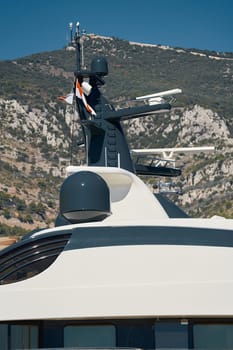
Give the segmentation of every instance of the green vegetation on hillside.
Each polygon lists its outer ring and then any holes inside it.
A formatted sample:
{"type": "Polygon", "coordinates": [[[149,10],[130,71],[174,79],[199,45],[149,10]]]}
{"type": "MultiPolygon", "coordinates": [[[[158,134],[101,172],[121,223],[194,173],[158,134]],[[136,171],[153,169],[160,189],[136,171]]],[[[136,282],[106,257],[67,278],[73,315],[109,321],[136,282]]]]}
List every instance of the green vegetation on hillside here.
{"type": "MultiPolygon", "coordinates": [[[[206,56],[190,53],[198,50],[164,49],[157,47],[134,45],[125,40],[117,39],[110,40],[87,36],[84,42],[85,58],[85,64],[89,67],[92,55],[104,55],[109,61],[109,75],[106,79],[108,96],[113,101],[121,97],[125,99],[132,99],[140,95],[178,87],[182,88],[183,94],[179,96],[179,105],[191,105],[197,103],[221,113],[228,122],[232,132],[232,113],[233,107],[232,90],[233,59],[231,54],[226,54],[222,56],[226,60],[209,58],[209,56],[219,58],[218,54],[214,52],[200,51],[199,53],[206,56]]],[[[64,50],[47,52],[26,57],[13,62],[7,61],[0,62],[1,85],[0,90],[1,97],[9,99],[14,98],[33,107],[44,107],[46,103],[53,101],[59,96],[69,92],[72,87],[72,77],[75,70],[75,52],[64,50]]]]}

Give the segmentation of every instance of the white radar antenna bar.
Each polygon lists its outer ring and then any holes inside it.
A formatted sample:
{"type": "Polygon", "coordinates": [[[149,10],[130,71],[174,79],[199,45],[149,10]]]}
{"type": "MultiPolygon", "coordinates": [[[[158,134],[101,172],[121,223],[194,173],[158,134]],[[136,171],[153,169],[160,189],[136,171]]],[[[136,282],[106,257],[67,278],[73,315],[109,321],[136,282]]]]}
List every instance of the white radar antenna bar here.
{"type": "Polygon", "coordinates": [[[172,96],[176,94],[182,93],[182,90],[177,88],[178,89],[174,89],[161,92],[151,94],[138,97],[136,97],[136,100],[149,100],[155,98],[162,98],[168,96],[172,96]]]}
{"type": "Polygon", "coordinates": [[[144,149],[132,149],[131,152],[132,155],[140,156],[151,155],[161,154],[163,157],[163,159],[167,159],[168,160],[172,159],[174,153],[194,153],[207,152],[211,152],[215,151],[215,147],[213,146],[203,146],[201,147],[186,147],[168,148],[164,148],[144,149]]]}

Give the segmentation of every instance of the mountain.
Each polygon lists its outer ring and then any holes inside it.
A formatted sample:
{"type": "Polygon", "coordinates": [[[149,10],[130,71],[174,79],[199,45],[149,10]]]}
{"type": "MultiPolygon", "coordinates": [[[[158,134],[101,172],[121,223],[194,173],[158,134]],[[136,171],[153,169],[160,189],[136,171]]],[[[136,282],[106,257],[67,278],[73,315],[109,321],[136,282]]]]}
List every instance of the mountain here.
{"type": "MultiPolygon", "coordinates": [[[[233,148],[233,120],[232,116],[233,106],[232,94],[233,64],[233,53],[220,53],[168,47],[129,42],[125,40],[89,34],[83,37],[85,64],[88,68],[93,55],[104,55],[109,63],[109,74],[102,89],[104,94],[116,108],[135,105],[135,97],[178,87],[183,89],[183,94],[178,96],[171,113],[132,120],[124,123],[131,148],[155,147],[215,145],[217,152],[183,157],[176,161],[184,167],[182,176],[177,179],[183,191],[183,195],[172,198],[187,211],[194,216],[208,216],[219,215],[233,218],[233,148]]],[[[84,148],[77,146],[83,141],[77,115],[72,106],[66,106],[57,100],[58,96],[64,95],[72,90],[75,67],[75,53],[70,46],[61,50],[36,54],[13,61],[0,61],[1,82],[0,89],[0,148],[1,152],[0,167],[0,233],[21,234],[34,228],[52,226],[58,210],[59,188],[63,180],[63,170],[70,161],[74,164],[82,164],[85,160],[84,148]]],[[[151,186],[156,186],[158,178],[146,179],[151,186]]]]}

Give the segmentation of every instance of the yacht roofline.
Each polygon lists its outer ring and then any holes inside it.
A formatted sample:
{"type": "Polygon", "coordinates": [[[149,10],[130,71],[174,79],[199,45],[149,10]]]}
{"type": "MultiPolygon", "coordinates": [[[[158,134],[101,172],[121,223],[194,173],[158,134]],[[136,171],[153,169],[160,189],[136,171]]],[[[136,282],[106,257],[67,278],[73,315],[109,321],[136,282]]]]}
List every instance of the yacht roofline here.
{"type": "Polygon", "coordinates": [[[54,232],[71,230],[76,228],[103,227],[120,227],[137,226],[141,227],[145,226],[166,227],[177,227],[198,228],[213,229],[232,230],[233,219],[217,218],[171,218],[163,219],[139,220],[138,221],[136,217],[134,220],[120,220],[114,221],[109,218],[105,220],[100,222],[90,222],[77,224],[73,224],[67,225],[46,229],[41,230],[31,235],[32,238],[40,235],[54,232]]]}

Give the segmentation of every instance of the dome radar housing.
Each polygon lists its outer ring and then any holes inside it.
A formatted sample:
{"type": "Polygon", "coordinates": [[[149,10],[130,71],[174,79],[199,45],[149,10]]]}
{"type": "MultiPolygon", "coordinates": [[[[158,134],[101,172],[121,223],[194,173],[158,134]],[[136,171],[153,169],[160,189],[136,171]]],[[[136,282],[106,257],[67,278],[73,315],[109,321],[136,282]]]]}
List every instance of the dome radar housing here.
{"type": "Polygon", "coordinates": [[[107,60],[103,57],[95,57],[91,62],[91,72],[96,74],[100,76],[104,76],[108,75],[108,65],[107,60]]]}
{"type": "Polygon", "coordinates": [[[110,194],[108,186],[101,176],[88,171],[83,171],[70,175],[63,183],[60,192],[60,214],[71,223],[75,223],[97,221],[101,221],[110,215],[111,215],[110,204],[110,194]]]}

